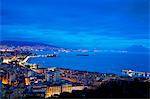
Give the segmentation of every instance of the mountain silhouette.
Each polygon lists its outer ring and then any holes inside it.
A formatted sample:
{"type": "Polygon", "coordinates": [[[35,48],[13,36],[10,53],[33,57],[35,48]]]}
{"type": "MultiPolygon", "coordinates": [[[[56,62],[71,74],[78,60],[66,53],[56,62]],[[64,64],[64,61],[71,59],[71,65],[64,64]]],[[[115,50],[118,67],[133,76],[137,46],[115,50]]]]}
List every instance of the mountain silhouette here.
{"type": "Polygon", "coordinates": [[[42,43],[35,42],[23,41],[10,41],[2,40],[4,41],[0,41],[0,45],[14,46],[46,46],[44,47],[48,46],[46,47],[52,47],[56,48],[56,46],[42,43]]]}
{"type": "Polygon", "coordinates": [[[133,45],[125,49],[128,51],[131,52],[149,52],[150,51],[149,48],[147,48],[141,45],[133,45]]]}

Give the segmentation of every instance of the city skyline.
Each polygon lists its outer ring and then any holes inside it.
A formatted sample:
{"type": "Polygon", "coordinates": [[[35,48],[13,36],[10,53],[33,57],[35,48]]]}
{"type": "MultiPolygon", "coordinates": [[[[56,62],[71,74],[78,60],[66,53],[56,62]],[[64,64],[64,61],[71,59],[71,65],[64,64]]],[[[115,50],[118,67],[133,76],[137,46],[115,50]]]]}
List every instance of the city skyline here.
{"type": "Polygon", "coordinates": [[[6,40],[29,41],[34,41],[43,42],[47,44],[51,44],[56,46],[60,46],[74,48],[124,48],[128,47],[132,45],[141,45],[149,48],[149,40],[148,19],[149,15],[148,14],[148,0],[122,0],[124,1],[116,0],[100,0],[102,1],[96,0],[71,0],[73,1],[67,0],[54,0],[56,1],[48,0],[43,1],[41,0],[36,1],[32,0],[2,0],[1,15],[1,36],[0,40],[6,40]]]}

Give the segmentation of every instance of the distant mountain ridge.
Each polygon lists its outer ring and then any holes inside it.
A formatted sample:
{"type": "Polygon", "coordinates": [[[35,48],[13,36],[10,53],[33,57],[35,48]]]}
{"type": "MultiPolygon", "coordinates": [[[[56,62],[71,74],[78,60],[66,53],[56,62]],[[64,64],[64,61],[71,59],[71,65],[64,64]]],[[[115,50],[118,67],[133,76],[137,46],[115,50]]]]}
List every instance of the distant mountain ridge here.
{"type": "Polygon", "coordinates": [[[23,41],[12,41],[2,40],[4,41],[0,41],[0,45],[14,46],[44,46],[47,47],[45,46],[57,48],[56,46],[42,43],[35,42],[23,41]]]}
{"type": "MultiPolygon", "coordinates": [[[[0,40],[0,45],[15,46],[15,47],[20,46],[41,46],[55,48],[60,48],[56,46],[43,43],[36,42],[24,41],[18,41],[6,40],[2,40],[1,42],[0,40]]],[[[150,49],[141,45],[133,45],[129,47],[122,50],[125,50],[129,52],[150,52],[150,49]]]]}
{"type": "Polygon", "coordinates": [[[128,51],[131,52],[149,52],[150,50],[150,49],[145,47],[141,45],[133,45],[125,49],[128,51]]]}

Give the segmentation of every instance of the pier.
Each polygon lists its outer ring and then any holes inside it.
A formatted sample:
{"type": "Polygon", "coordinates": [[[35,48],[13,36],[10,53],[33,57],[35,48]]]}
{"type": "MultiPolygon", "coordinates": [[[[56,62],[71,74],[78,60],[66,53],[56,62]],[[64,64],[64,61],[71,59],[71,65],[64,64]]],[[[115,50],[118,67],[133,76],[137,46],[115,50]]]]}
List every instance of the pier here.
{"type": "Polygon", "coordinates": [[[35,56],[28,56],[22,61],[23,63],[27,62],[30,58],[43,57],[47,57],[47,55],[37,55],[35,56]]]}
{"type": "Polygon", "coordinates": [[[150,72],[138,72],[131,70],[123,70],[121,71],[131,77],[143,77],[150,78],[150,72]]]}

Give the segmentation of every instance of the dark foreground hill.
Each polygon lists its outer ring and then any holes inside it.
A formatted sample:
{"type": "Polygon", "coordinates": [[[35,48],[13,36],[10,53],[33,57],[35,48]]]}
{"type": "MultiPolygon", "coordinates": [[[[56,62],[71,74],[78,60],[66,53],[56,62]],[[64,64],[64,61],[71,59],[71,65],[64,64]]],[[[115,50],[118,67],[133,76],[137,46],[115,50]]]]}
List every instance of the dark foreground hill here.
{"type": "Polygon", "coordinates": [[[66,98],[105,98],[103,99],[108,98],[149,98],[149,91],[150,83],[148,82],[141,82],[137,80],[133,81],[128,81],[116,80],[114,81],[110,81],[106,83],[105,83],[100,86],[95,90],[85,89],[81,91],[75,91],[71,93],[63,92],[65,93],[60,94],[60,97],[59,95],[58,99],[61,98],[59,99],[66,98]]]}

